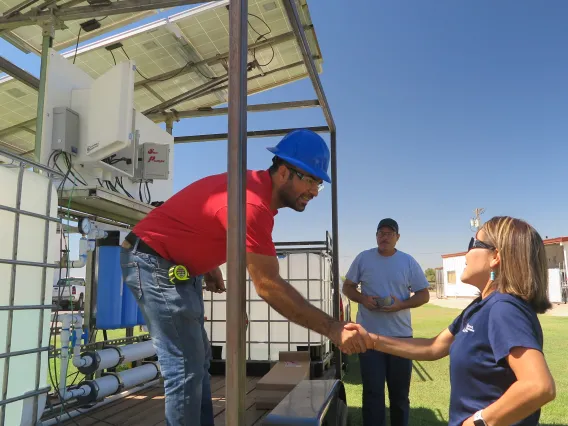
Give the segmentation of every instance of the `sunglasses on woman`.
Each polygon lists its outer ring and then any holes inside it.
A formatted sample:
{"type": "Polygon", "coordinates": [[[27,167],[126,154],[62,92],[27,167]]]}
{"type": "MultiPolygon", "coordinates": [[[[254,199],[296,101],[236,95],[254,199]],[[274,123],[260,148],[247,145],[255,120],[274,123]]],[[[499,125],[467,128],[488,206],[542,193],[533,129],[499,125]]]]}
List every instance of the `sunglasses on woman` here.
{"type": "Polygon", "coordinates": [[[483,242],[483,241],[477,239],[473,237],[472,237],[469,243],[468,250],[469,251],[474,248],[481,248],[486,249],[493,250],[497,249],[495,247],[483,242]]]}

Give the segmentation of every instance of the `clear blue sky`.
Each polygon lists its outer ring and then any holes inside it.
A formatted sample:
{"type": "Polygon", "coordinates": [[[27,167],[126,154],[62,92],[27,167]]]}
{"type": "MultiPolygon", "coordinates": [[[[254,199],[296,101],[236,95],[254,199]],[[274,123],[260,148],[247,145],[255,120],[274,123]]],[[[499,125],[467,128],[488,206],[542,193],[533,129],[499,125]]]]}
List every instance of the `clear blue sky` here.
{"type": "MultiPolygon", "coordinates": [[[[568,235],[567,211],[568,163],[568,2],[560,0],[521,2],[510,0],[457,1],[453,0],[356,2],[350,8],[345,1],[309,1],[309,5],[324,59],[324,71],[321,76],[338,128],[339,200],[341,273],[345,272],[356,253],[375,245],[374,235],[379,219],[389,216],[399,221],[401,232],[399,248],[415,256],[424,268],[441,266],[441,254],[465,250],[471,234],[468,221],[475,207],[487,208],[483,220],[502,213],[527,219],[546,237],[568,235]]],[[[274,233],[275,240],[322,239],[331,227],[331,191],[329,185],[304,213],[282,211],[277,218],[274,233]]],[[[175,184],[176,190],[201,177],[226,170],[226,141],[175,146],[175,184]]],[[[288,112],[249,114],[249,130],[325,124],[319,109],[288,112]]],[[[308,80],[248,98],[250,103],[271,102],[315,98],[308,80]]],[[[226,116],[177,122],[173,133],[180,135],[226,131],[226,116]]],[[[251,139],[248,150],[249,168],[268,167],[271,156],[264,148],[278,142],[273,139],[251,139]]],[[[17,51],[0,41],[1,54],[38,76],[38,59],[17,51]]]]}

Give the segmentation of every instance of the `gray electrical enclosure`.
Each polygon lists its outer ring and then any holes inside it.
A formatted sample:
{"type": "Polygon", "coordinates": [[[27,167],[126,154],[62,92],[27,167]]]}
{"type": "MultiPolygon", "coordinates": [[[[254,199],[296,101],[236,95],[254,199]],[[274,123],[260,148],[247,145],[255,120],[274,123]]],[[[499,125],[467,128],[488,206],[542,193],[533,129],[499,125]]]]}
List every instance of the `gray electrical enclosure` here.
{"type": "Polygon", "coordinates": [[[153,143],[145,143],[140,145],[138,162],[138,166],[135,174],[135,178],[143,180],[148,180],[152,179],[161,180],[167,180],[169,176],[169,169],[170,149],[169,145],[153,143]]]}
{"type": "Polygon", "coordinates": [[[52,148],[52,150],[60,150],[74,155],[78,155],[79,131],[79,115],[74,111],[66,107],[54,107],[53,112],[52,148]]]}

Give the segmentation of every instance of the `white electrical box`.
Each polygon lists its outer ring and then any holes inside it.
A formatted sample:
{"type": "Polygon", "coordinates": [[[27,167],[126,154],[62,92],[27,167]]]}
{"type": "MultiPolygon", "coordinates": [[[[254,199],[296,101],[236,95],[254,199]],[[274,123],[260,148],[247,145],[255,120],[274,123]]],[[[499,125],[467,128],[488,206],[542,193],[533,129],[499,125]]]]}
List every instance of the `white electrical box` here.
{"type": "Polygon", "coordinates": [[[55,150],[60,150],[74,155],[78,155],[79,133],[79,125],[80,119],[78,114],[74,111],[66,107],[54,107],[53,112],[52,149],[55,150]]]}
{"type": "Polygon", "coordinates": [[[170,146],[165,144],[149,143],[145,143],[140,145],[138,161],[138,166],[136,174],[136,179],[148,180],[152,179],[167,180],[169,176],[169,168],[170,146]]]}
{"type": "Polygon", "coordinates": [[[94,162],[108,157],[132,144],[134,133],[133,101],[134,97],[135,66],[132,61],[126,61],[118,64],[92,82],[90,88],[72,90],[71,97],[71,108],[77,111],[82,118],[80,126],[79,160],[83,162],[94,162]]]}

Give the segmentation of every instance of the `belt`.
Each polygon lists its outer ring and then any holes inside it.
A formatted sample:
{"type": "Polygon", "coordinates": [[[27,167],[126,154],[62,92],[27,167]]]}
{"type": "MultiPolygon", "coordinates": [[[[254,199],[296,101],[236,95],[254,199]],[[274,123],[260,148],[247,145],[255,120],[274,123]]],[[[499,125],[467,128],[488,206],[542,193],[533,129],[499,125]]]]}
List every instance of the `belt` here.
{"type": "Polygon", "coordinates": [[[137,252],[138,251],[147,254],[159,257],[161,257],[161,255],[154,250],[147,244],[135,234],[131,231],[125,238],[126,242],[127,241],[133,246],[135,245],[137,240],[138,240],[137,252]]]}

